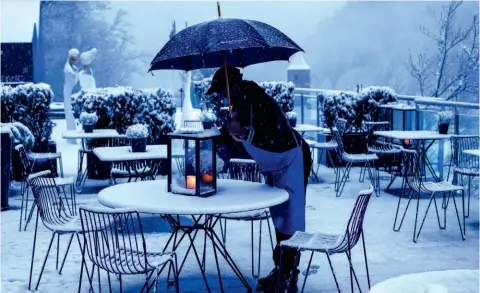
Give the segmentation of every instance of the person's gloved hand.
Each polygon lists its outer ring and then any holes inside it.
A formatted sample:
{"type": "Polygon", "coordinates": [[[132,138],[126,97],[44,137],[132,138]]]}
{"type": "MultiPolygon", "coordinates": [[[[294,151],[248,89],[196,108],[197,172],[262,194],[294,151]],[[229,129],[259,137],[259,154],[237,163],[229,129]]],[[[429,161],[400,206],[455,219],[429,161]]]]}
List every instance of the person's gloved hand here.
{"type": "Polygon", "coordinates": [[[246,136],[247,131],[245,127],[242,127],[239,121],[235,120],[230,120],[228,123],[228,130],[232,137],[239,139],[244,139],[246,136]]]}
{"type": "Polygon", "coordinates": [[[269,186],[274,187],[274,183],[273,176],[271,173],[267,173],[266,175],[265,173],[265,178],[266,182],[269,186]]]}

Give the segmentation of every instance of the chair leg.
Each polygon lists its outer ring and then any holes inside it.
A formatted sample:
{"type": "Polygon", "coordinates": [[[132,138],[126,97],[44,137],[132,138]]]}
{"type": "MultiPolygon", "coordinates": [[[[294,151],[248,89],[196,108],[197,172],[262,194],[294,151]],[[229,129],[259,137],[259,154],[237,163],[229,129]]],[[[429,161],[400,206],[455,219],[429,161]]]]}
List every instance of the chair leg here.
{"type": "Polygon", "coordinates": [[[61,264],[60,271],[59,269],[59,274],[61,275],[66,259],[69,252],[70,247],[74,236],[75,234],[76,233],[72,233],[72,234],[67,245],[66,251],[64,255],[63,260],[61,264]]]}
{"type": "Polygon", "coordinates": [[[346,166],[342,177],[340,181],[339,179],[338,189],[336,195],[337,197],[341,196],[343,190],[346,184],[347,179],[348,179],[352,164],[351,162],[348,162],[346,166]]]}
{"type": "Polygon", "coordinates": [[[362,292],[359,281],[358,279],[351,260],[351,250],[347,250],[346,253],[347,259],[349,263],[350,274],[351,292],[353,293],[354,291],[354,280],[360,292],[362,292]]]}
{"type": "Polygon", "coordinates": [[[301,292],[302,293],[304,292],[304,289],[306,284],[307,278],[308,278],[311,265],[313,257],[314,251],[312,251],[311,254],[311,256],[309,260],[306,273],[302,287],[301,292]]]}
{"type": "Polygon", "coordinates": [[[468,188],[467,203],[467,207],[466,212],[464,207],[464,217],[467,218],[469,217],[470,205],[471,189],[471,177],[473,176],[468,176],[468,188]]]}
{"type": "Polygon", "coordinates": [[[413,190],[410,189],[408,195],[408,201],[398,227],[396,226],[400,204],[404,191],[404,189],[402,189],[401,194],[400,194],[397,206],[397,209],[394,222],[393,231],[398,232],[400,231],[402,225],[404,220],[413,196],[413,190]]]}
{"type": "Polygon", "coordinates": [[[419,228],[418,232],[416,232],[417,221],[418,217],[419,204],[420,200],[420,192],[418,193],[417,204],[417,208],[415,220],[414,236],[413,241],[415,243],[417,242],[422,229],[428,213],[431,204],[435,197],[435,193],[432,194],[430,200],[428,204],[421,224],[419,228]]]}
{"type": "Polygon", "coordinates": [[[46,253],[42,266],[37,282],[35,289],[36,290],[38,289],[43,273],[46,263],[47,260],[53,243],[53,241],[55,237],[56,232],[55,231],[52,235],[49,245],[49,246],[46,253]]]}
{"type": "Polygon", "coordinates": [[[28,187],[26,182],[24,179],[21,184],[21,211],[19,223],[19,232],[21,232],[22,228],[22,219],[25,215],[25,219],[26,217],[27,212],[25,210],[25,214],[24,216],[23,211],[24,203],[27,207],[27,202],[25,202],[25,193],[29,192],[28,191],[28,187]]]}
{"type": "Polygon", "coordinates": [[[38,221],[39,215],[37,211],[37,214],[35,228],[33,243],[32,253],[31,260],[30,272],[29,277],[29,281],[28,290],[31,290],[31,285],[33,269],[34,258],[36,245],[36,241],[38,226],[38,221]]]}
{"type": "Polygon", "coordinates": [[[331,271],[337,288],[338,292],[341,293],[341,292],[338,281],[337,280],[335,272],[331,261],[330,256],[327,252],[326,254],[327,260],[328,260],[331,271]]]}
{"type": "Polygon", "coordinates": [[[365,242],[363,230],[361,233],[362,243],[364,255],[365,266],[367,275],[368,288],[370,291],[371,286],[369,272],[367,256],[365,242]]]}
{"type": "Polygon", "coordinates": [[[269,232],[269,238],[271,243],[272,251],[274,250],[274,245],[273,240],[272,236],[273,238],[272,231],[270,221],[270,217],[269,217],[266,219],[269,232]]]}

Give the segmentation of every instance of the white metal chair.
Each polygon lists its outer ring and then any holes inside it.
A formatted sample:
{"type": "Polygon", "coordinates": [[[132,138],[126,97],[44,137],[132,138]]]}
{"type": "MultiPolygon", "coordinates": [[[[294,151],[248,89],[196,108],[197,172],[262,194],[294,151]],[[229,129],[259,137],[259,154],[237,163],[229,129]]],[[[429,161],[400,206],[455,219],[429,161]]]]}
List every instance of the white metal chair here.
{"type": "MultiPolygon", "coordinates": [[[[173,271],[175,284],[177,293],[179,293],[179,285],[177,273],[177,263],[176,254],[170,251],[160,252],[148,252],[141,223],[139,213],[133,210],[123,209],[111,209],[87,207],[81,207],[79,211],[84,240],[85,244],[82,251],[82,265],[86,257],[93,263],[91,277],[89,274],[90,289],[94,288],[92,282],[95,269],[96,267],[99,284],[99,291],[101,291],[100,282],[100,269],[105,270],[108,274],[108,279],[110,292],[112,292],[112,288],[110,280],[110,273],[118,275],[120,286],[119,292],[123,292],[122,275],[132,275],[145,274],[145,282],[141,291],[156,292],[159,275],[167,265],[173,271]],[[153,281],[150,283],[151,278],[155,274],[153,281]]],[[[82,279],[82,274],[80,277],[80,286],[82,279]]]]}
{"type": "MultiPolygon", "coordinates": [[[[346,230],[344,234],[336,234],[317,232],[305,232],[297,231],[291,238],[280,243],[281,248],[292,248],[297,250],[296,259],[297,262],[301,251],[310,251],[311,255],[309,261],[305,278],[303,283],[301,292],[304,291],[314,252],[325,254],[329,263],[330,268],[334,278],[338,292],[341,292],[330,257],[332,255],[345,253],[349,262],[351,291],[354,292],[354,278],[358,288],[361,292],[360,284],[352,264],[352,250],[361,238],[362,243],[365,265],[367,276],[368,287],[370,290],[370,280],[363,228],[363,223],[370,198],[374,191],[372,184],[369,189],[360,191],[357,197],[356,202],[348,222],[346,230]]],[[[280,284],[277,284],[277,289],[280,284]]],[[[292,273],[290,280],[293,276],[292,273]]]]}
{"type": "Polygon", "coordinates": [[[452,179],[454,184],[458,183],[458,175],[460,175],[461,183],[462,187],[464,185],[463,180],[464,175],[468,177],[468,187],[467,208],[464,207],[464,217],[469,217],[471,190],[471,181],[472,177],[480,177],[479,158],[474,156],[463,153],[464,150],[473,149],[479,149],[479,135],[452,135],[450,139],[451,143],[451,155],[452,153],[451,162],[449,168],[448,176],[449,180],[452,172],[452,179]]]}
{"type": "MultiPolygon", "coordinates": [[[[245,221],[250,222],[251,248],[251,268],[253,278],[258,278],[260,272],[261,264],[262,231],[263,221],[266,221],[269,232],[270,243],[273,251],[274,246],[272,238],[272,231],[270,223],[271,216],[268,209],[264,209],[260,210],[256,210],[247,212],[224,214],[220,216],[220,224],[222,239],[224,244],[226,243],[227,227],[227,220],[245,221]],[[259,222],[258,250],[257,265],[257,271],[255,271],[254,242],[254,222],[259,222]]],[[[230,163],[228,172],[230,179],[257,182],[263,182],[263,176],[258,169],[258,165],[254,160],[248,159],[231,158],[229,163],[230,163]]]]}
{"type": "Polygon", "coordinates": [[[345,185],[350,173],[353,164],[363,164],[363,167],[368,171],[371,182],[375,189],[377,197],[379,195],[377,189],[378,176],[378,172],[375,172],[374,163],[379,157],[375,154],[350,154],[345,152],[342,138],[345,130],[345,126],[347,121],[343,119],[338,119],[337,123],[337,127],[332,129],[335,139],[338,145],[337,152],[338,150],[338,155],[346,164],[342,175],[342,172],[337,172],[338,182],[336,193],[337,198],[341,195],[345,185]]]}
{"type": "Polygon", "coordinates": [[[405,169],[406,183],[410,189],[408,196],[408,201],[398,228],[395,228],[400,204],[403,194],[400,195],[397,207],[397,211],[394,223],[394,231],[399,231],[403,222],[404,218],[414,194],[416,194],[417,202],[414,228],[413,235],[413,243],[417,242],[432,202],[434,202],[438,224],[440,229],[446,229],[446,210],[448,206],[446,203],[450,197],[450,194],[453,201],[462,239],[465,240],[465,217],[463,217],[463,230],[460,219],[454,194],[459,191],[462,196],[462,210],[464,206],[464,187],[455,185],[447,181],[439,182],[424,182],[421,170],[422,164],[418,152],[415,150],[401,148],[403,160],[403,166],[405,169]],[[421,193],[426,193],[430,195],[430,198],[421,224],[417,231],[419,209],[420,197],[421,193]],[[440,218],[436,198],[436,194],[443,194],[443,198],[441,207],[444,213],[443,226],[440,222],[440,218]]]}
{"type": "MultiPolygon", "coordinates": [[[[57,237],[56,269],[58,270],[59,253],[60,235],[70,235],[69,241],[67,247],[59,272],[61,274],[66,258],[68,254],[73,237],[76,236],[80,249],[83,247],[78,234],[82,232],[79,218],[66,211],[69,203],[65,203],[59,193],[55,182],[55,178],[50,177],[51,171],[43,171],[34,174],[30,174],[27,179],[32,190],[37,208],[37,215],[36,219],[32,253],[28,287],[30,291],[31,286],[34,260],[36,245],[38,225],[39,217],[45,227],[52,232],[52,235],[35,288],[36,291],[39,286],[41,279],[55,236],[57,237]]],[[[83,270],[83,262],[82,267],[83,270]]]]}
{"type": "MultiPolygon", "coordinates": [[[[30,158],[29,153],[27,153],[22,144],[15,146],[15,149],[19,154],[23,167],[23,178],[21,188],[21,209],[19,225],[19,232],[22,228],[22,220],[26,220],[24,229],[25,231],[30,221],[34,211],[35,207],[35,203],[31,206],[29,214],[28,212],[29,186],[27,178],[31,173],[33,169],[33,164],[30,158]]],[[[61,177],[54,177],[53,179],[57,187],[62,190],[66,201],[67,199],[67,195],[64,187],[70,187],[70,196],[71,206],[67,205],[68,210],[74,214],[75,214],[76,210],[76,197],[75,192],[74,177],[63,177],[63,168],[60,168],[60,173],[61,177]]],[[[61,167],[61,154],[59,158],[60,162],[61,167]]],[[[44,156],[48,158],[48,155],[44,156]]]]}

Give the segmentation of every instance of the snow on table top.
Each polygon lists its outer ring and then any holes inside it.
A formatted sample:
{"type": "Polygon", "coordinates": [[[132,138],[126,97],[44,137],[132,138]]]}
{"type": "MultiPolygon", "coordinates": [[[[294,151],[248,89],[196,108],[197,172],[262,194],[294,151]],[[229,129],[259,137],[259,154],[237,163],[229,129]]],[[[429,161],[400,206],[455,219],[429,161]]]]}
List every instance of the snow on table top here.
{"type": "Polygon", "coordinates": [[[307,124],[298,124],[294,127],[293,127],[296,131],[301,132],[326,132],[330,130],[324,128],[313,125],[307,124]]]}
{"type": "Polygon", "coordinates": [[[471,149],[467,150],[462,151],[466,154],[472,155],[475,156],[480,157],[480,149],[471,149]]]}
{"type": "Polygon", "coordinates": [[[158,159],[162,159],[167,158],[167,145],[146,145],[146,152],[131,152],[131,146],[109,147],[99,147],[93,149],[94,154],[102,161],[110,162],[117,161],[131,161],[135,160],[158,159]]]}
{"type": "Polygon", "coordinates": [[[275,206],[287,201],[289,197],[288,193],[284,190],[269,186],[265,184],[235,180],[219,179],[217,182],[217,193],[209,197],[205,198],[175,194],[167,192],[167,181],[163,180],[145,181],[115,185],[101,190],[98,195],[98,199],[101,204],[111,208],[132,208],[142,213],[181,215],[221,214],[230,213],[243,212],[275,206]]]}
{"type": "Polygon", "coordinates": [[[404,275],[390,279],[377,284],[371,288],[370,293],[442,293],[435,290],[431,291],[426,289],[430,287],[430,289],[444,287],[448,293],[471,293],[478,292],[479,272],[478,270],[449,270],[445,271],[435,271],[404,275]]]}
{"type": "Polygon", "coordinates": [[[439,134],[438,132],[434,131],[418,130],[420,131],[399,131],[393,130],[395,131],[375,131],[374,133],[375,135],[390,138],[403,140],[407,139],[416,140],[436,140],[449,139],[451,135],[445,134],[439,134]]]}
{"type": "Polygon", "coordinates": [[[112,129],[96,129],[91,133],[86,133],[82,130],[69,130],[62,133],[62,137],[66,139],[85,139],[104,138],[109,138],[121,136],[120,135],[116,130],[112,129]]]}

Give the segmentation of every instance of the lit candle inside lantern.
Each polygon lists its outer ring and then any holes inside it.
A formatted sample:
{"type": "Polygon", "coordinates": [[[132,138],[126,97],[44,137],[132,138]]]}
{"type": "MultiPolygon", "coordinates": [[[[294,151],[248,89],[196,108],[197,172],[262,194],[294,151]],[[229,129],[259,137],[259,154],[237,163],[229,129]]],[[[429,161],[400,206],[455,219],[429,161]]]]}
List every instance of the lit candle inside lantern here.
{"type": "Polygon", "coordinates": [[[203,173],[205,174],[202,174],[202,179],[203,183],[212,183],[213,179],[213,178],[212,174],[207,173],[203,173]]]}
{"type": "Polygon", "coordinates": [[[192,175],[188,175],[190,176],[186,176],[186,180],[187,188],[190,189],[195,189],[196,187],[196,177],[192,175]]]}

